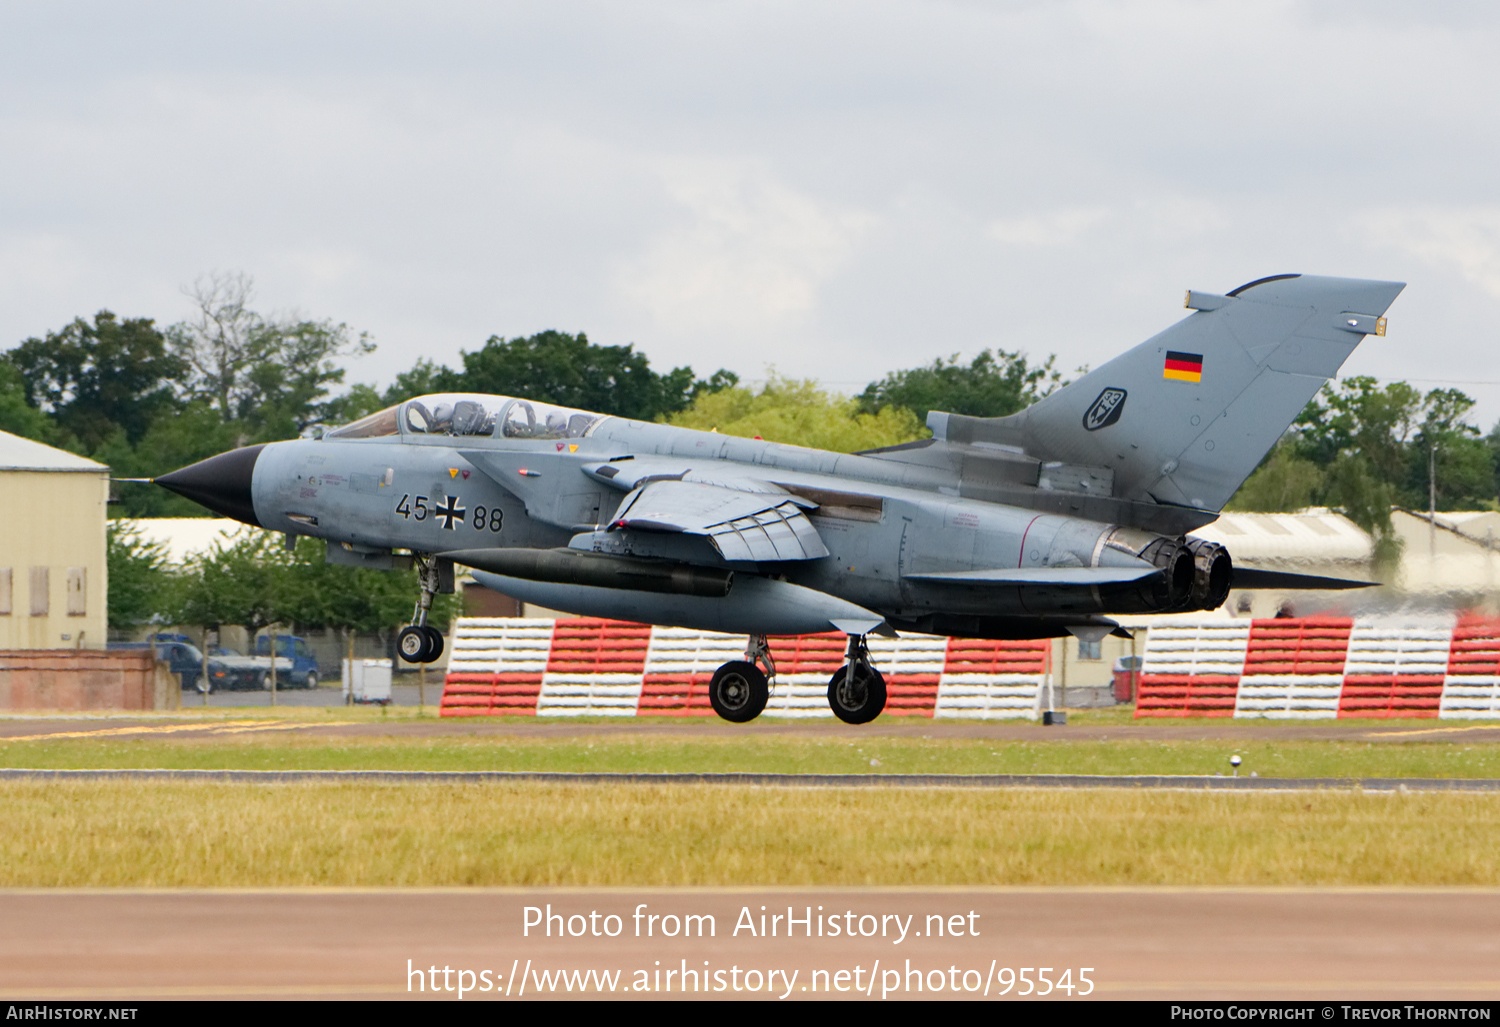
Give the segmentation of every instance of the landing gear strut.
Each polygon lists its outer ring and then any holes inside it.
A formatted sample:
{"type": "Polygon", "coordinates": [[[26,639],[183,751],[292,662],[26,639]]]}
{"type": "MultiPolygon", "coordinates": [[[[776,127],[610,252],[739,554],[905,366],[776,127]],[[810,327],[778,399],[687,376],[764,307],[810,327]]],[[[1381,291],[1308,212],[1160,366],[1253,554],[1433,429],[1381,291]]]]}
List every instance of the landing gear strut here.
{"type": "Polygon", "coordinates": [[[872,666],[864,636],[851,634],[849,638],[845,665],[835,672],[829,682],[828,695],[829,704],[836,717],[848,724],[863,724],[872,720],[884,710],[887,698],[886,686],[882,675],[872,666]]]}
{"type": "Polygon", "coordinates": [[[442,589],[442,575],[439,561],[414,554],[414,559],[419,572],[420,593],[412,619],[413,623],[401,631],[398,637],[397,646],[402,658],[410,663],[433,663],[440,657],[444,648],[444,639],[442,634],[426,623],[434,595],[442,589]]]}
{"type": "Polygon", "coordinates": [[[744,660],[726,663],[717,670],[710,681],[709,692],[710,703],[718,716],[731,722],[742,723],[752,720],[763,711],[768,701],[770,684],[775,678],[775,666],[766,635],[751,635],[748,640],[744,660]],[[763,673],[757,663],[764,665],[766,669],[763,673]]]}

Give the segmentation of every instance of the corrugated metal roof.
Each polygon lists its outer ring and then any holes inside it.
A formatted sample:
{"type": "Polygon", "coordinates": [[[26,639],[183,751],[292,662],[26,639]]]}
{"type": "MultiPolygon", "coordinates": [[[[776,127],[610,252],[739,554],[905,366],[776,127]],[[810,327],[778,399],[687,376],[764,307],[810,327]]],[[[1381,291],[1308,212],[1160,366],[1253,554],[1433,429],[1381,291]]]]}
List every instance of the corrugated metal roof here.
{"type": "Polygon", "coordinates": [[[5,432],[0,432],[0,470],[24,471],[95,472],[108,472],[107,466],[69,452],[5,432]]]}
{"type": "Polygon", "coordinates": [[[1373,552],[1373,539],[1345,516],[1318,507],[1297,513],[1225,513],[1212,524],[1193,531],[1191,535],[1224,545],[1236,561],[1293,561],[1301,563],[1360,562],[1369,560],[1373,552]]]}
{"type": "Polygon", "coordinates": [[[1500,544],[1500,513],[1489,511],[1451,511],[1436,514],[1436,521],[1439,526],[1446,526],[1469,538],[1489,544],[1500,544]]]}

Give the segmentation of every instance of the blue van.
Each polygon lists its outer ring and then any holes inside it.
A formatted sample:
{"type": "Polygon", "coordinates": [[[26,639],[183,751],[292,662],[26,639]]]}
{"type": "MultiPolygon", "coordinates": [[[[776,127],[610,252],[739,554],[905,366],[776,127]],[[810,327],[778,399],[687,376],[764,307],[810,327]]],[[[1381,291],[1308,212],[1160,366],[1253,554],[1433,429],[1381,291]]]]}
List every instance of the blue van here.
{"type": "MultiPolygon", "coordinates": [[[[310,689],[319,687],[321,673],[319,664],[305,639],[288,635],[277,635],[276,640],[277,673],[279,677],[284,673],[291,684],[310,689]],[[289,660],[291,664],[289,671],[284,670],[280,660],[289,660]]],[[[270,637],[263,635],[256,639],[252,655],[264,657],[270,655],[270,637]]]]}

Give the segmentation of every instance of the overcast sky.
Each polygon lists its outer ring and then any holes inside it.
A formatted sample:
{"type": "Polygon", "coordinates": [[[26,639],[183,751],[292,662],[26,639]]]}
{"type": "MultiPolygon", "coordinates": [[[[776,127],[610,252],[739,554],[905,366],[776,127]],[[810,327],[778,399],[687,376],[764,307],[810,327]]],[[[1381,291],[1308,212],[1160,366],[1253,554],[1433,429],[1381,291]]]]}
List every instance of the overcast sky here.
{"type": "Polygon", "coordinates": [[[1481,401],[1477,419],[1487,431],[1500,415],[1496,328],[1500,313],[1500,5],[1488,3],[1301,2],[693,2],[149,3],[0,2],[0,348],[102,308],[170,323],[189,313],[182,289],[203,272],[241,270],[255,277],[259,310],[332,318],[373,334],[379,350],[351,365],[350,380],[383,384],[423,355],[451,364],[490,336],[580,329],[601,344],[635,343],[660,370],[684,363],[761,379],[767,366],[853,391],[887,371],[993,346],[1095,366],[1180,318],[1185,288],[1221,292],[1260,276],[1289,271],[1406,280],[1386,338],[1367,340],[1344,371],[1459,386],[1481,401]]]}

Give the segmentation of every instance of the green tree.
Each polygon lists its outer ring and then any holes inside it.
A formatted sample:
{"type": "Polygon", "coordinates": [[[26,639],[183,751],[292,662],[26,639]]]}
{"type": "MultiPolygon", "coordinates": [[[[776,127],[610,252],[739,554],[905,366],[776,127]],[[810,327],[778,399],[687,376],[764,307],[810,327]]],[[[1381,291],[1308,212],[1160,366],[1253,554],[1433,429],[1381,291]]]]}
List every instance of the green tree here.
{"type": "Polygon", "coordinates": [[[107,567],[108,579],[107,618],[110,629],[122,629],[149,622],[174,609],[173,578],[167,568],[167,553],[163,543],[145,540],[139,528],[121,521],[110,521],[107,526],[107,567]]]}
{"type": "Polygon", "coordinates": [[[287,560],[276,534],[246,526],[226,543],[218,543],[207,553],[201,555],[186,569],[174,620],[216,629],[228,624],[243,626],[252,637],[267,625],[285,620],[287,560]]]}
{"type": "MultiPolygon", "coordinates": [[[[305,626],[335,629],[343,638],[350,653],[355,633],[374,633],[386,643],[399,627],[409,622],[420,589],[416,570],[382,571],[327,563],[325,544],[317,539],[299,538],[290,560],[284,595],[283,620],[305,626]]],[[[438,595],[429,612],[429,623],[444,631],[460,611],[458,596],[438,595]]]]}
{"type": "Polygon", "coordinates": [[[910,410],[901,406],[888,406],[875,413],[863,411],[858,400],[825,392],[814,381],[786,379],[775,374],[757,391],[733,386],[700,396],[689,408],[670,417],[669,424],[841,452],[853,452],[903,443],[924,437],[927,433],[910,410]]]}
{"type": "Polygon", "coordinates": [[[1393,505],[1425,510],[1433,497],[1439,510],[1492,506],[1496,501],[1500,429],[1487,441],[1466,419],[1475,403],[1458,389],[1435,389],[1424,395],[1405,381],[1380,384],[1376,379],[1360,376],[1328,384],[1297,418],[1290,431],[1232,499],[1229,508],[1247,510],[1289,510],[1316,503],[1336,508],[1376,537],[1377,562],[1389,563],[1399,555],[1399,543],[1392,531],[1390,512],[1393,505]]]}
{"type": "Polygon", "coordinates": [[[457,387],[460,383],[455,382],[453,372],[427,358],[419,358],[409,371],[398,373],[392,385],[386,389],[381,398],[381,407],[388,406],[419,396],[457,387]]]}
{"type": "MultiPolygon", "coordinates": [[[[236,422],[225,422],[207,401],[199,399],[184,403],[174,415],[157,420],[134,447],[120,433],[113,436],[93,455],[110,466],[115,477],[154,477],[235,448],[241,436],[241,426],[236,422]]],[[[140,517],[205,517],[214,515],[196,503],[152,484],[117,483],[113,487],[117,503],[110,507],[111,516],[140,517]]]]}
{"type": "Polygon", "coordinates": [[[1500,495],[1500,421],[1498,421],[1484,440],[1484,444],[1489,452],[1491,464],[1495,469],[1492,485],[1496,495],[1500,495]]]}
{"type": "Polygon", "coordinates": [[[1393,382],[1381,387],[1375,378],[1358,376],[1327,384],[1292,425],[1300,455],[1323,467],[1331,467],[1336,461],[1353,457],[1367,464],[1370,477],[1393,487],[1407,478],[1411,456],[1409,443],[1422,415],[1423,399],[1420,392],[1405,382],[1393,382]]]}
{"type": "Polygon", "coordinates": [[[1390,510],[1401,499],[1400,488],[1408,476],[1411,459],[1411,438],[1422,411],[1422,394],[1403,381],[1381,386],[1374,377],[1358,376],[1327,384],[1291,426],[1297,455],[1323,469],[1323,483],[1316,500],[1339,510],[1375,537],[1377,563],[1389,565],[1399,556],[1400,544],[1393,532],[1390,510]]]}
{"type": "MultiPolygon", "coordinates": [[[[327,563],[324,541],[300,536],[289,553],[278,533],[246,527],[229,540],[204,554],[187,569],[170,619],[215,629],[231,624],[243,626],[252,637],[271,624],[338,630],[349,641],[355,633],[374,633],[386,640],[411,617],[419,590],[416,571],[380,571],[327,563]]],[[[444,630],[461,608],[456,596],[437,596],[430,611],[430,622],[444,630]]]]}
{"type": "Polygon", "coordinates": [[[418,396],[457,389],[466,392],[466,387],[451,370],[423,357],[408,371],[397,374],[394,383],[382,393],[372,386],[364,384],[355,384],[346,393],[325,403],[324,412],[330,424],[346,424],[380,410],[418,396]]]}
{"type": "Polygon", "coordinates": [[[1049,357],[1043,364],[1032,366],[1026,354],[986,349],[965,366],[956,353],[946,360],[940,357],[922,367],[894,372],[869,385],[859,397],[861,408],[868,413],[876,413],[889,406],[907,407],[922,424],[931,410],[983,417],[1005,416],[1023,409],[1062,385],[1060,373],[1054,367],[1055,357],[1049,357]]]}
{"type": "Polygon", "coordinates": [[[133,445],[159,419],[175,410],[175,389],[186,373],[185,362],[167,351],[166,339],[149,318],[120,319],[106,309],[96,315],[92,324],[81,318],[42,339],[29,338],[8,353],[9,362],[22,376],[27,404],[50,414],[62,436],[75,439],[84,452],[91,454],[118,431],[133,445]]]}
{"type": "Polygon", "coordinates": [[[1422,509],[1435,497],[1437,510],[1469,509],[1493,503],[1496,499],[1494,456],[1477,429],[1465,421],[1475,402],[1459,389],[1435,389],[1428,393],[1423,402],[1423,420],[1416,434],[1403,499],[1410,507],[1422,509]]]}
{"type": "Polygon", "coordinates": [[[198,309],[191,319],[171,327],[168,332],[173,353],[191,370],[187,382],[188,395],[211,404],[225,423],[238,423],[240,444],[286,438],[327,417],[324,406],[332,388],[342,382],[346,373],[337,361],[369,353],[375,348],[365,333],[354,334],[346,324],[293,318],[276,320],[252,311],[253,283],[247,274],[233,273],[201,277],[189,292],[198,309]]]}
{"type": "Polygon", "coordinates": [[[1276,446],[1261,465],[1237,491],[1225,508],[1237,511],[1260,512],[1288,512],[1310,507],[1325,488],[1324,474],[1317,464],[1298,455],[1294,440],[1285,440],[1276,446]]]}
{"type": "Polygon", "coordinates": [[[44,442],[50,435],[51,424],[46,415],[28,400],[26,382],[20,370],[8,358],[0,358],[0,431],[44,442]]]}
{"type": "Polygon", "coordinates": [[[706,380],[696,379],[691,367],[679,367],[663,375],[653,371],[645,354],[630,346],[600,346],[589,342],[585,333],[569,334],[551,330],[508,340],[493,335],[480,350],[462,353],[463,372],[436,371],[420,363],[411,373],[411,385],[439,385],[443,390],[485,392],[519,397],[642,420],[656,420],[686,409],[697,397],[735,384],[738,377],[722,369],[706,380]]]}

